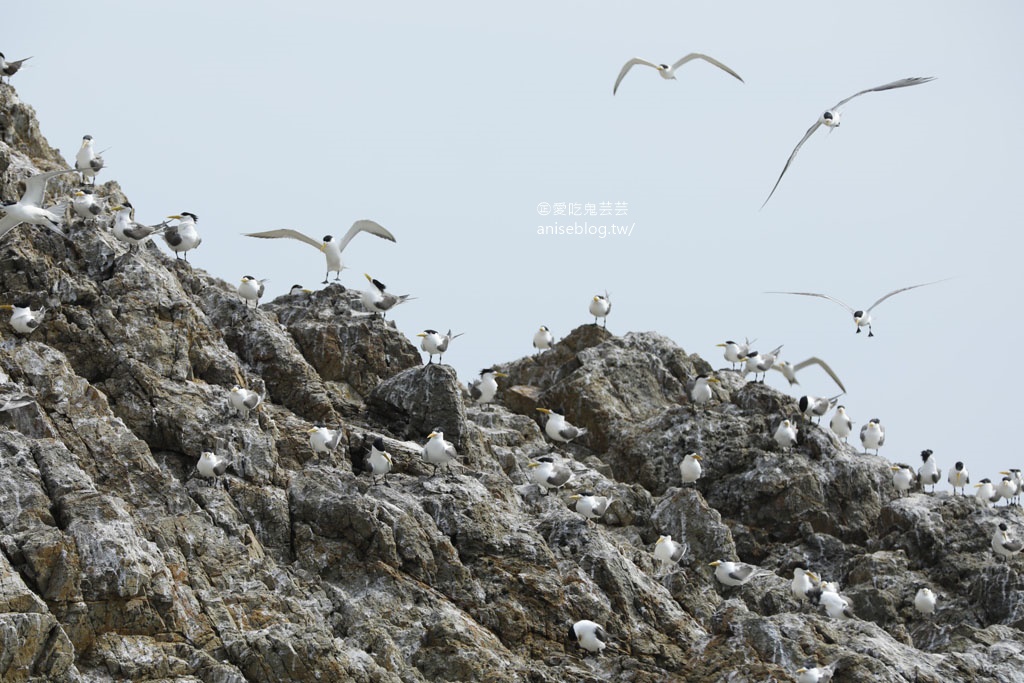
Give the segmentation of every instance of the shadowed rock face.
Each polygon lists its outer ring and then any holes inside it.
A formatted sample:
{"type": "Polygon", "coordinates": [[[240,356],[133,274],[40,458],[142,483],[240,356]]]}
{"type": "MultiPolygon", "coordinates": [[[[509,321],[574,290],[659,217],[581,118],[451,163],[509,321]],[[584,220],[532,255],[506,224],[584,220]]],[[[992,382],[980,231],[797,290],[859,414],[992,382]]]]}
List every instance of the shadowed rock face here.
{"type": "MultiPolygon", "coordinates": [[[[834,681],[1024,681],[1024,558],[995,561],[989,544],[997,519],[1024,536],[1024,517],[1014,508],[981,509],[972,498],[915,493],[896,498],[887,461],[850,448],[799,417],[794,399],[724,370],[708,405],[690,405],[685,384],[712,366],[654,332],[615,336],[594,325],[580,326],[549,351],[500,366],[511,375],[488,411],[470,405],[450,366],[421,364],[419,353],[390,322],[359,314],[358,295],[337,285],[247,310],[232,286],[147,245],[132,254],[109,233],[109,217],[71,224],[72,241],[26,225],[0,239],[0,303],[23,301],[48,308],[44,324],[26,340],[0,318],[0,398],[27,392],[37,403],[0,413],[0,677],[5,681],[556,681],[786,681],[798,667],[839,662],[834,681]],[[858,618],[839,622],[793,598],[788,583],[798,564],[840,583],[858,618]],[[426,435],[439,427],[461,456],[448,472],[431,476],[419,453],[426,435]],[[543,434],[538,406],[558,408],[589,433],[572,444],[552,444],[543,434]],[[548,454],[574,474],[563,489],[544,495],[530,477],[529,461],[548,454]],[[580,618],[601,623],[612,641],[602,656],[585,655],[566,635],[580,618]],[[707,563],[716,559],[756,563],[763,570],[742,588],[721,587],[707,563]],[[586,490],[613,499],[601,520],[586,521],[570,507],[569,494],[586,490]],[[378,435],[393,458],[388,484],[375,483],[362,464],[378,435]],[[336,451],[314,455],[306,432],[315,422],[346,430],[336,451]],[[676,567],[665,575],[650,552],[661,534],[670,534],[686,551],[676,567]],[[195,463],[207,449],[231,460],[217,482],[196,476],[195,463]],[[235,383],[264,396],[261,408],[240,416],[227,403],[235,383]],[[693,450],[703,455],[703,477],[682,487],[678,462],[693,450]],[[780,450],[770,435],[785,417],[800,425],[798,445],[780,450]],[[922,618],[912,606],[919,583],[939,595],[938,613],[922,618]]],[[[32,111],[0,84],[0,194],[16,200],[17,182],[33,171],[67,166],[39,134],[32,111]]],[[[77,179],[61,176],[49,188],[54,197],[67,193],[77,179]]],[[[97,196],[124,200],[115,182],[97,186],[97,196]]]]}

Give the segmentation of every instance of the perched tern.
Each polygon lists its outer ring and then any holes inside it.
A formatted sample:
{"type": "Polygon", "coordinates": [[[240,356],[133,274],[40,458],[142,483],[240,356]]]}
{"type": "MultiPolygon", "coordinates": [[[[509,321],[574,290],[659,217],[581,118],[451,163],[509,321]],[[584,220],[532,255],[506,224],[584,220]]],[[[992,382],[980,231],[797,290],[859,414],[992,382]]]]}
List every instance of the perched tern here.
{"type": "Polygon", "coordinates": [[[393,468],[393,461],[391,456],[385,449],[382,437],[377,437],[371,447],[371,451],[365,458],[364,462],[366,469],[370,472],[373,479],[373,484],[376,485],[378,476],[382,476],[385,486],[389,485],[387,481],[387,476],[393,468]]]}
{"type": "Polygon", "coordinates": [[[793,577],[790,588],[792,593],[797,600],[802,602],[809,599],[809,595],[815,588],[815,584],[819,579],[815,574],[801,567],[795,567],[793,577]]]}
{"type": "Polygon", "coordinates": [[[44,306],[34,312],[29,306],[11,305],[0,305],[0,310],[11,310],[10,326],[17,332],[21,334],[29,335],[37,329],[42,321],[46,311],[44,306]]]}
{"type": "Polygon", "coordinates": [[[14,203],[4,203],[0,208],[4,215],[0,222],[0,238],[23,222],[49,228],[62,236],[67,237],[60,228],[66,209],[66,204],[53,205],[46,209],[42,208],[47,181],[51,178],[73,171],[74,169],[61,170],[39,173],[24,180],[25,190],[19,201],[14,203]]]}
{"type": "Polygon", "coordinates": [[[498,389],[497,378],[502,377],[509,377],[506,373],[501,372],[494,368],[485,368],[480,371],[480,376],[469,385],[470,396],[475,403],[479,405],[484,405],[493,401],[496,395],[498,389]]]}
{"type": "Polygon", "coordinates": [[[289,296],[296,296],[306,294],[311,294],[313,290],[306,289],[300,284],[296,284],[291,287],[289,292],[289,296]]]}
{"type": "Polygon", "coordinates": [[[797,675],[796,680],[797,683],[825,683],[831,681],[838,662],[837,661],[825,667],[819,667],[815,666],[810,668],[802,667],[794,671],[797,675]]]}
{"type": "Polygon", "coordinates": [[[841,118],[839,108],[860,95],[921,84],[935,79],[931,77],[913,77],[898,80],[890,83],[860,91],[840,101],[830,109],[824,112],[808,130],[792,152],[770,193],[762,205],[766,205],[775,191],[799,150],[814,132],[823,125],[831,129],[839,127],[841,118]]]}
{"type": "Polygon", "coordinates": [[[829,425],[832,432],[838,437],[847,442],[849,435],[852,431],[853,422],[846,413],[845,406],[840,405],[836,409],[836,411],[830,421],[829,425]]]}
{"type": "Polygon", "coordinates": [[[712,388],[708,384],[721,382],[717,378],[709,376],[705,374],[702,374],[687,384],[687,393],[691,401],[696,405],[702,405],[708,402],[712,398],[713,394],[712,388]]]}
{"type": "Polygon", "coordinates": [[[576,622],[570,627],[569,634],[569,638],[573,641],[577,642],[579,646],[591,653],[601,653],[608,643],[608,638],[604,628],[590,620],[581,620],[576,622]]]}
{"type": "Polygon", "coordinates": [[[86,220],[94,218],[100,214],[102,210],[94,195],[93,189],[88,187],[83,187],[74,192],[71,206],[75,214],[80,218],[86,220]]]}
{"type": "Polygon", "coordinates": [[[653,550],[653,557],[661,563],[661,573],[666,575],[683,557],[686,550],[685,546],[674,541],[670,535],[664,535],[659,537],[653,550]]]}
{"type": "Polygon", "coordinates": [[[800,397],[798,404],[800,410],[808,420],[815,418],[820,425],[820,419],[832,408],[836,406],[838,399],[843,395],[841,394],[830,398],[818,397],[807,395],[800,397]]]}
{"type": "Polygon", "coordinates": [[[117,239],[132,246],[141,244],[152,236],[162,231],[167,227],[166,222],[152,227],[134,222],[134,208],[127,200],[121,204],[112,206],[111,209],[114,213],[114,220],[112,228],[113,233],[117,239]]]}
{"type": "Polygon", "coordinates": [[[1015,492],[1011,500],[1009,500],[1010,503],[1019,505],[1021,493],[1024,488],[1024,476],[1019,468],[1011,468],[1008,470],[1000,473],[1011,477],[1015,485],[1015,492]]]}
{"type": "Polygon", "coordinates": [[[845,387],[833,370],[823,361],[816,357],[812,357],[793,365],[785,361],[777,361],[773,364],[771,369],[778,371],[785,376],[791,386],[799,383],[796,377],[796,373],[803,369],[811,365],[819,365],[834,381],[843,393],[847,393],[845,387]]]}
{"type": "Polygon", "coordinates": [[[254,302],[254,308],[258,308],[259,299],[263,296],[265,289],[264,283],[269,280],[265,279],[258,280],[251,276],[247,275],[242,277],[241,281],[237,289],[238,294],[245,302],[247,309],[249,302],[254,302]]]}
{"type": "Polygon", "coordinates": [[[229,403],[238,415],[243,417],[256,408],[262,403],[262,397],[254,391],[241,387],[237,384],[230,390],[229,397],[229,403]]]}
{"type": "Polygon", "coordinates": [[[941,471],[933,457],[933,451],[929,449],[921,451],[921,456],[923,464],[918,471],[919,480],[923,491],[925,486],[931,486],[934,494],[934,488],[941,477],[941,471]]]}
{"type": "Polygon", "coordinates": [[[774,433],[773,437],[777,444],[784,448],[789,448],[797,443],[797,427],[789,420],[785,418],[779,425],[774,433]]]}
{"type": "Polygon", "coordinates": [[[7,77],[9,82],[9,78],[19,71],[23,63],[32,58],[31,56],[26,58],[15,61],[7,61],[3,53],[0,53],[0,77],[7,77]]]}
{"type": "Polygon", "coordinates": [[[953,487],[954,495],[957,488],[961,488],[961,494],[965,495],[965,488],[970,482],[969,473],[962,461],[957,461],[953,469],[949,471],[947,478],[948,483],[953,487]]]}
{"type": "Polygon", "coordinates": [[[363,274],[372,285],[372,289],[361,291],[361,301],[368,312],[380,312],[383,319],[389,310],[398,305],[414,298],[409,295],[395,295],[385,291],[386,287],[383,283],[373,278],[367,274],[363,274]]]}
{"type": "Polygon", "coordinates": [[[757,382],[757,374],[762,374],[762,382],[764,382],[766,372],[773,366],[779,355],[783,345],[781,345],[765,355],[755,351],[750,351],[745,360],[745,366],[744,375],[750,373],[754,373],[754,381],[757,382]]]}
{"type": "Polygon", "coordinates": [[[554,341],[553,336],[550,331],[546,326],[541,326],[535,334],[533,338],[533,347],[539,352],[545,350],[550,349],[554,341]]]}
{"type": "Polygon", "coordinates": [[[681,482],[684,484],[696,482],[702,475],[702,468],[700,462],[703,458],[698,453],[690,453],[684,457],[679,466],[681,478],[681,482]]]}
{"type": "Polygon", "coordinates": [[[662,78],[668,80],[676,80],[675,72],[683,65],[695,59],[703,60],[717,67],[742,82],[744,81],[737,73],[722,63],[707,55],[699,53],[691,53],[677,60],[673,65],[656,64],[640,58],[634,58],[625,63],[620,72],[613,87],[613,95],[615,95],[620,84],[623,79],[633,66],[640,65],[647,66],[655,69],[662,78]]]}
{"type": "Polygon", "coordinates": [[[878,419],[874,418],[862,427],[860,431],[860,438],[866,454],[869,449],[874,449],[877,456],[878,454],[878,449],[885,444],[885,430],[878,419]]]}
{"type": "Polygon", "coordinates": [[[608,292],[606,290],[604,295],[596,294],[592,299],[589,305],[589,313],[595,317],[595,326],[598,318],[604,318],[602,327],[606,328],[607,318],[612,306],[608,292]]]}
{"type": "Polygon", "coordinates": [[[724,356],[726,361],[730,362],[733,370],[735,370],[738,363],[744,363],[750,352],[750,345],[757,339],[740,344],[731,340],[715,345],[724,348],[724,356]]]}
{"type": "Polygon", "coordinates": [[[833,302],[848,310],[853,316],[856,327],[856,332],[860,334],[862,326],[869,329],[868,337],[874,336],[871,325],[872,321],[870,314],[872,310],[887,299],[899,293],[945,281],[941,280],[900,288],[887,293],[876,301],[866,310],[856,309],[842,301],[827,294],[808,292],[789,292],[777,291],[765,292],[771,294],[782,294],[808,296],[822,298],[833,302]]]}
{"type": "Polygon", "coordinates": [[[564,416],[564,410],[560,409],[549,409],[540,407],[536,410],[549,416],[545,425],[545,432],[549,438],[556,442],[567,443],[586,434],[588,429],[582,428],[578,428],[567,422],[564,416]]]}
{"type": "Polygon", "coordinates": [[[1000,496],[996,492],[994,486],[989,478],[983,478],[980,482],[974,485],[977,489],[976,496],[977,501],[985,507],[990,507],[999,500],[1000,496]]]}
{"type": "Polygon", "coordinates": [[[855,617],[848,600],[835,591],[828,590],[821,593],[820,600],[820,604],[824,606],[826,612],[831,618],[842,620],[851,619],[855,617]]]}
{"type": "Polygon", "coordinates": [[[935,614],[937,599],[935,593],[930,589],[926,587],[921,587],[915,595],[914,602],[915,609],[922,614],[927,615],[935,614]]]}
{"type": "Polygon", "coordinates": [[[308,430],[309,442],[312,449],[315,454],[320,454],[329,453],[335,450],[339,444],[344,432],[341,426],[336,430],[332,430],[326,427],[320,426],[314,426],[308,430]]]}
{"type": "Polygon", "coordinates": [[[893,484],[901,496],[907,495],[917,482],[917,476],[911,466],[903,463],[899,463],[889,468],[894,472],[893,477],[893,484]]]}
{"type": "Polygon", "coordinates": [[[1018,490],[1017,485],[1011,476],[1008,475],[1003,477],[995,486],[995,494],[1000,497],[1006,500],[1006,505],[1009,506],[1017,494],[1018,490]]]}
{"type": "Polygon", "coordinates": [[[543,493],[547,494],[548,490],[561,488],[572,476],[571,470],[564,465],[556,464],[551,456],[543,456],[534,461],[530,461],[527,466],[532,470],[531,475],[532,480],[537,483],[543,493]]]}
{"type": "Polygon", "coordinates": [[[443,358],[443,354],[447,349],[450,341],[465,334],[463,333],[452,335],[450,328],[446,334],[442,335],[434,329],[429,329],[415,335],[422,338],[420,346],[423,351],[428,353],[429,357],[428,364],[431,364],[433,355],[439,355],[439,364],[443,358]]]}
{"type": "Polygon", "coordinates": [[[82,176],[83,182],[90,181],[90,184],[95,184],[95,176],[104,166],[104,162],[101,156],[97,155],[93,148],[93,139],[91,135],[85,135],[82,140],[82,144],[76,156],[75,170],[79,171],[82,176]]]}
{"type": "Polygon", "coordinates": [[[708,565],[716,567],[714,574],[717,580],[725,586],[740,586],[746,584],[755,574],[758,568],[751,565],[739,562],[724,561],[716,560],[708,565]]]}
{"type": "Polygon", "coordinates": [[[340,279],[340,274],[344,267],[341,255],[345,248],[354,237],[361,232],[365,232],[393,242],[397,240],[386,228],[371,220],[357,220],[339,240],[330,235],[324,236],[321,242],[292,229],[280,229],[255,233],[249,233],[244,236],[270,239],[277,238],[288,238],[297,240],[312,246],[326,254],[327,270],[323,284],[328,284],[330,271],[336,273],[335,281],[340,279]]]}
{"type": "Polygon", "coordinates": [[[228,460],[217,455],[212,452],[207,451],[202,453],[197,463],[196,468],[197,473],[201,476],[208,479],[215,479],[224,474],[229,464],[228,460]]]}
{"type": "Polygon", "coordinates": [[[432,476],[436,475],[438,467],[447,465],[458,458],[457,452],[454,446],[451,442],[444,440],[444,434],[440,429],[436,429],[428,435],[428,439],[421,451],[421,457],[427,463],[433,466],[432,476]]]}
{"type": "Polygon", "coordinates": [[[1009,560],[1024,549],[1024,544],[1019,540],[1011,540],[1008,527],[1005,522],[1000,522],[993,535],[991,541],[993,552],[1007,560],[1009,560]]]}
{"type": "Polygon", "coordinates": [[[184,254],[183,258],[187,263],[187,252],[198,247],[203,242],[198,233],[196,226],[198,218],[194,213],[184,212],[180,214],[172,215],[167,218],[179,220],[178,225],[168,226],[163,230],[163,237],[169,248],[176,253],[176,260],[179,254],[184,254]]]}
{"type": "Polygon", "coordinates": [[[586,519],[591,520],[602,517],[613,500],[605,496],[595,496],[591,491],[584,491],[584,492],[570,496],[570,500],[575,501],[574,510],[586,519]]]}

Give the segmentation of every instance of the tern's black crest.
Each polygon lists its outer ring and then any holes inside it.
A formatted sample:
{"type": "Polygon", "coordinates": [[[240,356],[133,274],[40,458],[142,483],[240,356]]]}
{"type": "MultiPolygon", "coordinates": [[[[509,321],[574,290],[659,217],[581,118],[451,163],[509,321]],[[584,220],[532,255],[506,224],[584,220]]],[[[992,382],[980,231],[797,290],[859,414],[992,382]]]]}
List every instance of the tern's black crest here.
{"type": "Polygon", "coordinates": [[[481,376],[487,373],[495,372],[495,369],[491,368],[483,368],[479,373],[481,376]]]}
{"type": "Polygon", "coordinates": [[[377,437],[373,443],[373,447],[379,451],[384,451],[384,443],[382,437],[377,437]]]}
{"type": "Polygon", "coordinates": [[[540,462],[552,463],[553,465],[554,461],[553,458],[549,456],[543,456],[539,458],[538,457],[537,461],[540,462]]]}
{"type": "Polygon", "coordinates": [[[823,113],[822,118],[825,120],[830,121],[834,119],[834,115],[831,111],[827,111],[823,113]]]}
{"type": "Polygon", "coordinates": [[[991,481],[989,478],[985,478],[978,482],[982,484],[987,483],[991,483],[991,481]]]}
{"type": "Polygon", "coordinates": [[[379,290],[382,292],[386,289],[386,287],[383,283],[376,279],[372,279],[371,281],[374,286],[379,290]]]}
{"type": "Polygon", "coordinates": [[[333,240],[333,236],[329,235],[327,235],[323,237],[323,242],[327,243],[332,241],[333,240]]]}
{"type": "Polygon", "coordinates": [[[808,396],[802,396],[799,400],[798,406],[801,412],[806,412],[809,403],[808,396]]]}
{"type": "Polygon", "coordinates": [[[302,289],[302,285],[300,284],[294,284],[291,289],[297,289],[295,288],[302,289]]]}
{"type": "Polygon", "coordinates": [[[593,492],[588,490],[583,491],[578,494],[582,497],[586,497],[593,496],[593,492]]]}
{"type": "Polygon", "coordinates": [[[182,212],[181,216],[182,215],[191,217],[194,222],[198,222],[198,217],[196,214],[188,212],[182,212]]]}
{"type": "Polygon", "coordinates": [[[870,421],[880,425],[880,420],[877,418],[872,418],[870,421]]]}
{"type": "Polygon", "coordinates": [[[570,625],[569,632],[569,639],[572,641],[578,641],[578,638],[575,627],[575,624],[570,625]]]}
{"type": "Polygon", "coordinates": [[[964,463],[961,461],[959,461],[955,463],[955,469],[958,471],[962,471],[964,468],[964,463]]]}
{"type": "Polygon", "coordinates": [[[929,449],[926,449],[921,452],[922,461],[926,462],[933,453],[933,451],[929,449]]]}
{"type": "Polygon", "coordinates": [[[244,279],[255,280],[255,278],[250,275],[247,275],[242,278],[244,279]]]}
{"type": "Polygon", "coordinates": [[[92,188],[86,187],[82,187],[84,188],[80,188],[80,190],[83,194],[87,195],[91,195],[94,193],[92,188]]]}
{"type": "Polygon", "coordinates": [[[669,69],[669,66],[665,64],[660,64],[662,65],[659,65],[662,69],[667,70],[669,69]]]}
{"type": "Polygon", "coordinates": [[[437,334],[439,333],[435,330],[431,329],[428,329],[423,331],[427,334],[437,334]]]}
{"type": "Polygon", "coordinates": [[[557,408],[555,409],[551,409],[551,412],[559,415],[564,417],[565,413],[565,412],[564,408],[557,408]]]}
{"type": "Polygon", "coordinates": [[[1007,525],[1003,522],[1001,522],[998,527],[1001,531],[1008,531],[1008,529],[1007,525]]]}
{"type": "Polygon", "coordinates": [[[864,312],[862,310],[858,310],[853,313],[853,317],[856,318],[861,318],[864,316],[864,312]]]}
{"type": "Polygon", "coordinates": [[[83,138],[83,140],[91,140],[94,138],[90,135],[84,135],[83,138]]]}
{"type": "Polygon", "coordinates": [[[736,343],[736,342],[732,340],[728,340],[724,343],[728,344],[732,344],[735,345],[736,343]]]}

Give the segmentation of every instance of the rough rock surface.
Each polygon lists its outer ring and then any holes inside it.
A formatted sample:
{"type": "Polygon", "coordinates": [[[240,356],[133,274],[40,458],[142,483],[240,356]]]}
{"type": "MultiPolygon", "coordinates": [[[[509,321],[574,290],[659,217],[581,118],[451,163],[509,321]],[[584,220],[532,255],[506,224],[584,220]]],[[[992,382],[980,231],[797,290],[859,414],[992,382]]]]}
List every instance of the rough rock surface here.
{"type": "MultiPolygon", "coordinates": [[[[803,425],[797,447],[781,450],[770,436],[777,421],[798,414],[793,399],[726,371],[711,403],[699,408],[686,400],[685,383],[711,366],[655,332],[613,336],[591,324],[579,328],[548,352],[509,363],[494,407],[470,407],[450,367],[420,365],[418,353],[391,324],[359,313],[354,294],[336,285],[247,310],[229,285],[168,256],[152,244],[130,254],[101,220],[71,223],[72,240],[25,225],[0,240],[0,303],[24,301],[49,308],[43,326],[27,339],[0,320],[0,400],[24,391],[37,403],[0,414],[0,678],[4,681],[362,681],[786,681],[799,666],[838,662],[835,681],[1024,681],[1024,558],[996,562],[988,544],[998,519],[1022,534],[1024,518],[1016,508],[991,508],[945,493],[897,497],[885,458],[864,455],[816,426],[803,425]],[[788,579],[801,561],[842,586],[859,618],[839,622],[791,597],[788,579]],[[440,426],[459,451],[460,463],[432,477],[418,454],[427,433],[440,426]],[[574,444],[553,446],[543,435],[537,407],[558,407],[589,433],[574,444]],[[565,490],[543,495],[529,477],[528,461],[548,453],[574,471],[565,490]],[[602,623],[613,642],[602,656],[585,655],[566,635],[579,618],[602,623]],[[739,589],[719,586],[707,564],[717,558],[758,564],[764,570],[739,589]],[[360,464],[378,435],[395,459],[388,485],[374,485],[360,464]],[[614,498],[602,520],[585,521],[569,507],[568,494],[585,489],[614,498]],[[313,423],[345,426],[345,438],[332,454],[313,454],[305,433],[313,423]],[[670,534],[687,549],[677,568],[663,576],[650,551],[660,534],[670,534]],[[229,408],[226,397],[236,382],[264,394],[264,407],[242,417],[229,408]],[[195,461],[205,449],[230,458],[231,466],[218,483],[195,476],[195,461]],[[705,474],[695,485],[680,486],[678,463],[691,450],[703,454],[705,474]],[[911,606],[918,584],[939,594],[939,612],[923,618],[911,606]]],[[[33,171],[67,167],[8,85],[0,85],[0,195],[17,200],[18,181],[33,171]]],[[[51,183],[51,195],[66,195],[76,181],[71,174],[51,183]]],[[[123,198],[115,182],[97,187],[100,197],[123,198]]]]}

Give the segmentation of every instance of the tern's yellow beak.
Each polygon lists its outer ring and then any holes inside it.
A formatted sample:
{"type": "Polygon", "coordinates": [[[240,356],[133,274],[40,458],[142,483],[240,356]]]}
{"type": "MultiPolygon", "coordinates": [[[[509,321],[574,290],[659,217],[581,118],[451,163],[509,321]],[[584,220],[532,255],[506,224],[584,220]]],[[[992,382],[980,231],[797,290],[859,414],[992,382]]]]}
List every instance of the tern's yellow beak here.
{"type": "Polygon", "coordinates": [[[541,463],[534,461],[530,461],[527,466],[529,468],[534,468],[538,467],[541,463]]]}
{"type": "Polygon", "coordinates": [[[415,335],[418,337],[424,337],[428,335],[424,332],[422,332],[415,335]]]}
{"type": "Polygon", "coordinates": [[[438,435],[437,434],[436,432],[431,432],[428,436],[427,438],[429,439],[433,438],[438,435]]]}
{"type": "Polygon", "coordinates": [[[505,373],[501,372],[496,372],[494,373],[495,377],[506,377],[506,379],[509,375],[505,373]]]}
{"type": "Polygon", "coordinates": [[[698,454],[693,454],[693,458],[696,460],[701,461],[704,459],[698,454]]]}
{"type": "Polygon", "coordinates": [[[577,501],[583,497],[579,494],[574,494],[568,498],[571,500],[577,500],[577,501]]]}
{"type": "Polygon", "coordinates": [[[820,581],[819,577],[810,571],[808,570],[804,573],[808,576],[813,580],[816,581],[820,581]]]}
{"type": "Polygon", "coordinates": [[[709,562],[709,566],[713,566],[716,567],[720,565],[721,563],[722,562],[717,560],[710,563],[709,562]]]}
{"type": "Polygon", "coordinates": [[[307,432],[309,435],[318,431],[318,428],[316,427],[312,427],[307,432]]]}
{"type": "Polygon", "coordinates": [[[543,413],[548,414],[552,413],[550,409],[543,408],[538,407],[536,410],[543,413]]]}
{"type": "Polygon", "coordinates": [[[707,380],[710,383],[720,383],[720,380],[717,378],[712,377],[707,380]]]}
{"type": "Polygon", "coordinates": [[[170,215],[166,218],[173,219],[182,220],[182,216],[180,215],[170,215]]]}
{"type": "Polygon", "coordinates": [[[372,282],[372,279],[370,275],[365,273],[364,274],[364,275],[367,280],[372,282]]]}
{"type": "Polygon", "coordinates": [[[716,344],[716,347],[721,347],[723,348],[727,346],[727,345],[723,343],[718,343],[720,344],[716,344]]]}

